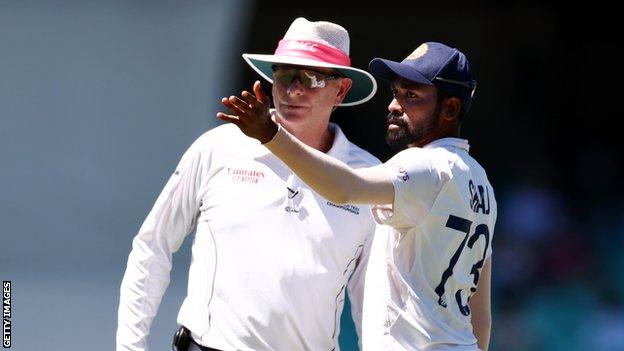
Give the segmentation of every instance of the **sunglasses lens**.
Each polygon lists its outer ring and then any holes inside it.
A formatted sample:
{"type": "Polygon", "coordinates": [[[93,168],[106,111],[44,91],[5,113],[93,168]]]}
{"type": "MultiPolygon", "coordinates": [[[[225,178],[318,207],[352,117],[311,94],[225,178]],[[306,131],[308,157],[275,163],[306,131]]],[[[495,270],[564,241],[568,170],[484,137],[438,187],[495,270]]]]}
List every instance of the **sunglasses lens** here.
{"type": "Polygon", "coordinates": [[[276,71],[275,69],[273,76],[274,80],[281,84],[286,86],[290,84],[293,80],[297,73],[295,70],[291,69],[277,69],[276,71]]]}
{"type": "Polygon", "coordinates": [[[274,80],[282,85],[287,86],[291,84],[296,77],[306,89],[313,88],[321,88],[325,87],[325,80],[331,77],[318,72],[310,70],[291,68],[275,68],[273,75],[274,80]]]}
{"type": "Polygon", "coordinates": [[[306,70],[301,70],[300,76],[301,75],[302,75],[306,78],[302,79],[302,81],[307,88],[324,88],[325,86],[325,76],[317,72],[306,70]]]}

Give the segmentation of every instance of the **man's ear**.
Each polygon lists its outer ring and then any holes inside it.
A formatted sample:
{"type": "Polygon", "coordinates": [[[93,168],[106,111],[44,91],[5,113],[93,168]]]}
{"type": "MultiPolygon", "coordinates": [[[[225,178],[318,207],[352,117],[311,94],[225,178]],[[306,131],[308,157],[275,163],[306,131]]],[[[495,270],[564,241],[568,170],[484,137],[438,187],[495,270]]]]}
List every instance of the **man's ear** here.
{"type": "Polygon", "coordinates": [[[444,99],[442,110],[442,118],[449,120],[458,117],[460,112],[461,105],[461,101],[456,97],[451,97],[444,99]]]}
{"type": "Polygon", "coordinates": [[[350,89],[352,87],[353,83],[352,79],[348,78],[341,78],[340,81],[340,86],[336,96],[335,104],[336,106],[342,103],[342,102],[346,96],[346,95],[350,89]]]}

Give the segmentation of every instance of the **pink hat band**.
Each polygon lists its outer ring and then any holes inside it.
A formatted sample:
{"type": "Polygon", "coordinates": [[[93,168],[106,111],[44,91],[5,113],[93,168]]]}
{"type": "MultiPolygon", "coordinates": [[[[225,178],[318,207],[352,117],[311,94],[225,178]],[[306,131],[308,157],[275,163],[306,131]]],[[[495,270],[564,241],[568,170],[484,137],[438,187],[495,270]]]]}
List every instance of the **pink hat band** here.
{"type": "Polygon", "coordinates": [[[301,40],[281,39],[275,52],[275,55],[291,56],[304,58],[344,66],[351,66],[350,57],[340,50],[335,48],[318,42],[306,40],[301,40]]]}

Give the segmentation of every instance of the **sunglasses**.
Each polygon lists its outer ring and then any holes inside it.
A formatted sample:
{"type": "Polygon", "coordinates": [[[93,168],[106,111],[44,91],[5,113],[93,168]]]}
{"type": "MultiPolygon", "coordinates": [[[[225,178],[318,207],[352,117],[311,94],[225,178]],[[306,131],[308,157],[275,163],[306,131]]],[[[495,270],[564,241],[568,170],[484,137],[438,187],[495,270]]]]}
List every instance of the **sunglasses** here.
{"type": "Polygon", "coordinates": [[[308,69],[297,68],[290,66],[272,65],[273,75],[273,81],[285,86],[289,86],[297,78],[306,89],[316,88],[323,88],[327,85],[324,83],[328,80],[343,78],[342,75],[335,73],[330,74],[308,69]]]}

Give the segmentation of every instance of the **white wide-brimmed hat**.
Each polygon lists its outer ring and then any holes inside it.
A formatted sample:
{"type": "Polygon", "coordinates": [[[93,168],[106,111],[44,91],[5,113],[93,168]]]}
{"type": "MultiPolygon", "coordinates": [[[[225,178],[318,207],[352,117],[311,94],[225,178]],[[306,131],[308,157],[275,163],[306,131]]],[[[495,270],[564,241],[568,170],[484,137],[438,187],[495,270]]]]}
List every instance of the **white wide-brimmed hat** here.
{"type": "Polygon", "coordinates": [[[364,103],[373,97],[377,89],[377,85],[373,76],[366,71],[351,67],[349,55],[349,36],[347,31],[341,26],[334,23],[323,21],[312,22],[301,17],[294,20],[275,51],[274,55],[252,54],[246,53],[242,55],[246,62],[265,79],[272,83],[272,67],[275,63],[315,67],[331,68],[353,80],[353,84],[340,106],[351,106],[364,103]]]}

